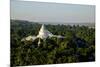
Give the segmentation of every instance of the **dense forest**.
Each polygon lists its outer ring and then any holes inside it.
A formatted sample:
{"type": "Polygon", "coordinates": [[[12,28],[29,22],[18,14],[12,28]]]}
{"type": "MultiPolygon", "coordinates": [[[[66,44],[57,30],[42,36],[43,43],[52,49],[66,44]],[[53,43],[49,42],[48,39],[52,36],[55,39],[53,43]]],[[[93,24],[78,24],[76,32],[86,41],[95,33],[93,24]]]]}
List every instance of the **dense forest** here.
{"type": "MultiPolygon", "coordinates": [[[[49,64],[67,63],[69,63],[84,62],[88,62],[95,61],[95,28],[89,28],[88,26],[84,26],[74,25],[73,26],[69,25],[65,25],[61,24],[55,25],[47,24],[45,25],[48,30],[54,34],[59,35],[60,35],[67,37],[63,39],[53,38],[48,38],[47,37],[45,46],[42,46],[38,47],[37,44],[37,40],[36,40],[33,42],[29,41],[23,42],[21,42],[21,39],[30,35],[37,35],[39,30],[40,30],[41,24],[35,22],[31,22],[22,20],[11,20],[11,27],[10,31],[11,43],[11,57],[10,62],[11,60],[11,66],[21,66],[32,65],[49,64]]],[[[42,45],[45,43],[40,44],[42,45]]]]}

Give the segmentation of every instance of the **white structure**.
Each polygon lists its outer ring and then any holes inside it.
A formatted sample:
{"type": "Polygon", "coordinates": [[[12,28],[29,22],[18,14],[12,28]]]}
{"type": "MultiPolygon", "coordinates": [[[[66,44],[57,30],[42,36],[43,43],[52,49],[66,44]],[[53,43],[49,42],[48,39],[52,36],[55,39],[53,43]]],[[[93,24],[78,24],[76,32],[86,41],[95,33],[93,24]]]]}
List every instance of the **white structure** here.
{"type": "Polygon", "coordinates": [[[49,38],[53,37],[62,38],[66,38],[60,35],[54,35],[45,28],[43,24],[40,30],[38,35],[36,36],[29,36],[22,39],[21,41],[33,41],[38,38],[39,38],[38,45],[39,46],[41,42],[40,43],[40,39],[43,39],[45,41],[47,37],[51,37],[49,38]]]}

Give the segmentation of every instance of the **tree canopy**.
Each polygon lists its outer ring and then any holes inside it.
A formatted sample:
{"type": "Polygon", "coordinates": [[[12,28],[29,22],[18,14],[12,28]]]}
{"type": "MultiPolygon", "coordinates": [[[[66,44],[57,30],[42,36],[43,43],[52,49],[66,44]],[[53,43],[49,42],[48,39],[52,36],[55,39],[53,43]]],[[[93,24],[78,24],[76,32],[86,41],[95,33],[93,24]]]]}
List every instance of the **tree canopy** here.
{"type": "Polygon", "coordinates": [[[11,34],[11,62],[11,66],[19,66],[32,65],[49,64],[67,63],[84,62],[95,61],[95,30],[94,28],[90,28],[87,26],[82,26],[76,25],[78,26],[65,25],[61,24],[63,25],[57,24],[59,25],[50,25],[52,24],[45,25],[48,30],[54,34],[59,35],[61,35],[67,37],[63,39],[53,38],[47,38],[45,44],[44,46],[44,44],[42,40],[41,40],[42,42],[40,47],[37,46],[37,43],[38,39],[33,42],[21,42],[21,39],[24,37],[31,35],[37,35],[39,30],[41,26],[41,24],[34,22],[25,21],[19,20],[11,20],[11,30],[10,28],[11,34]]]}

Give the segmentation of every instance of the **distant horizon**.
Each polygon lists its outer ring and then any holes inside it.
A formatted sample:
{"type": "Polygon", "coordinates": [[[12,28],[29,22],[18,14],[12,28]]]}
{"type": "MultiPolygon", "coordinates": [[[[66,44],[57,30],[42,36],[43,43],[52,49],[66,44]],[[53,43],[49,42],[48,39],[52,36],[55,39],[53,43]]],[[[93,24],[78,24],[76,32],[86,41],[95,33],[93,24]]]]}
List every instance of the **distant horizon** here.
{"type": "MultiPolygon", "coordinates": [[[[76,22],[72,23],[68,22],[67,23],[63,23],[59,22],[60,23],[56,22],[53,23],[49,22],[37,22],[25,20],[17,20],[20,21],[27,21],[27,23],[35,23],[48,25],[50,24],[51,25],[69,25],[74,26],[72,25],[78,26],[76,25],[83,26],[87,26],[91,28],[95,28],[95,23],[88,23],[90,22],[86,23],[74,23],[76,22]]],[[[14,19],[9,19],[12,20],[16,20],[14,19]]]]}
{"type": "Polygon", "coordinates": [[[63,23],[69,22],[70,23],[77,23],[75,22],[80,23],[85,23],[83,22],[88,23],[95,23],[95,5],[84,5],[70,4],[66,4],[50,3],[39,2],[29,1],[25,2],[27,1],[11,1],[11,13],[10,18],[12,19],[25,20],[37,22],[42,22],[40,23],[45,22],[55,23],[54,22],[58,23],[62,22],[63,23]]]}
{"type": "MultiPolygon", "coordinates": [[[[59,23],[57,24],[61,23],[59,24],[68,23],[81,23],[79,22],[62,22],[64,23],[58,22],[50,22],[48,21],[44,22],[31,20],[27,20],[17,19],[9,19],[11,20],[15,20],[26,21],[30,22],[43,23],[48,23],[46,24],[51,23],[59,23]]],[[[80,22],[83,23],[91,23],[89,22],[80,22]]],[[[95,24],[95,22],[90,22],[93,24],[95,24]]]]}

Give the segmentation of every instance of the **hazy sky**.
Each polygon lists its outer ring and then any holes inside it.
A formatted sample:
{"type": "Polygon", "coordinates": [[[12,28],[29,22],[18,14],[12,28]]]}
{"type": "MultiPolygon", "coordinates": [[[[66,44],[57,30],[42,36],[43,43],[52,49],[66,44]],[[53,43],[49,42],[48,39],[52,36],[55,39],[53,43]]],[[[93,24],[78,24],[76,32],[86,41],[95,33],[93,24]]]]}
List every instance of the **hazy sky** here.
{"type": "Polygon", "coordinates": [[[58,22],[66,23],[70,23],[68,22],[75,23],[79,23],[77,22],[82,23],[82,22],[85,23],[90,23],[88,22],[94,23],[95,21],[95,6],[91,5],[80,5],[68,4],[64,4],[50,3],[36,2],[30,1],[32,2],[28,1],[27,2],[25,1],[11,1],[11,19],[26,20],[40,22],[56,22],[60,23],[58,22]]]}

